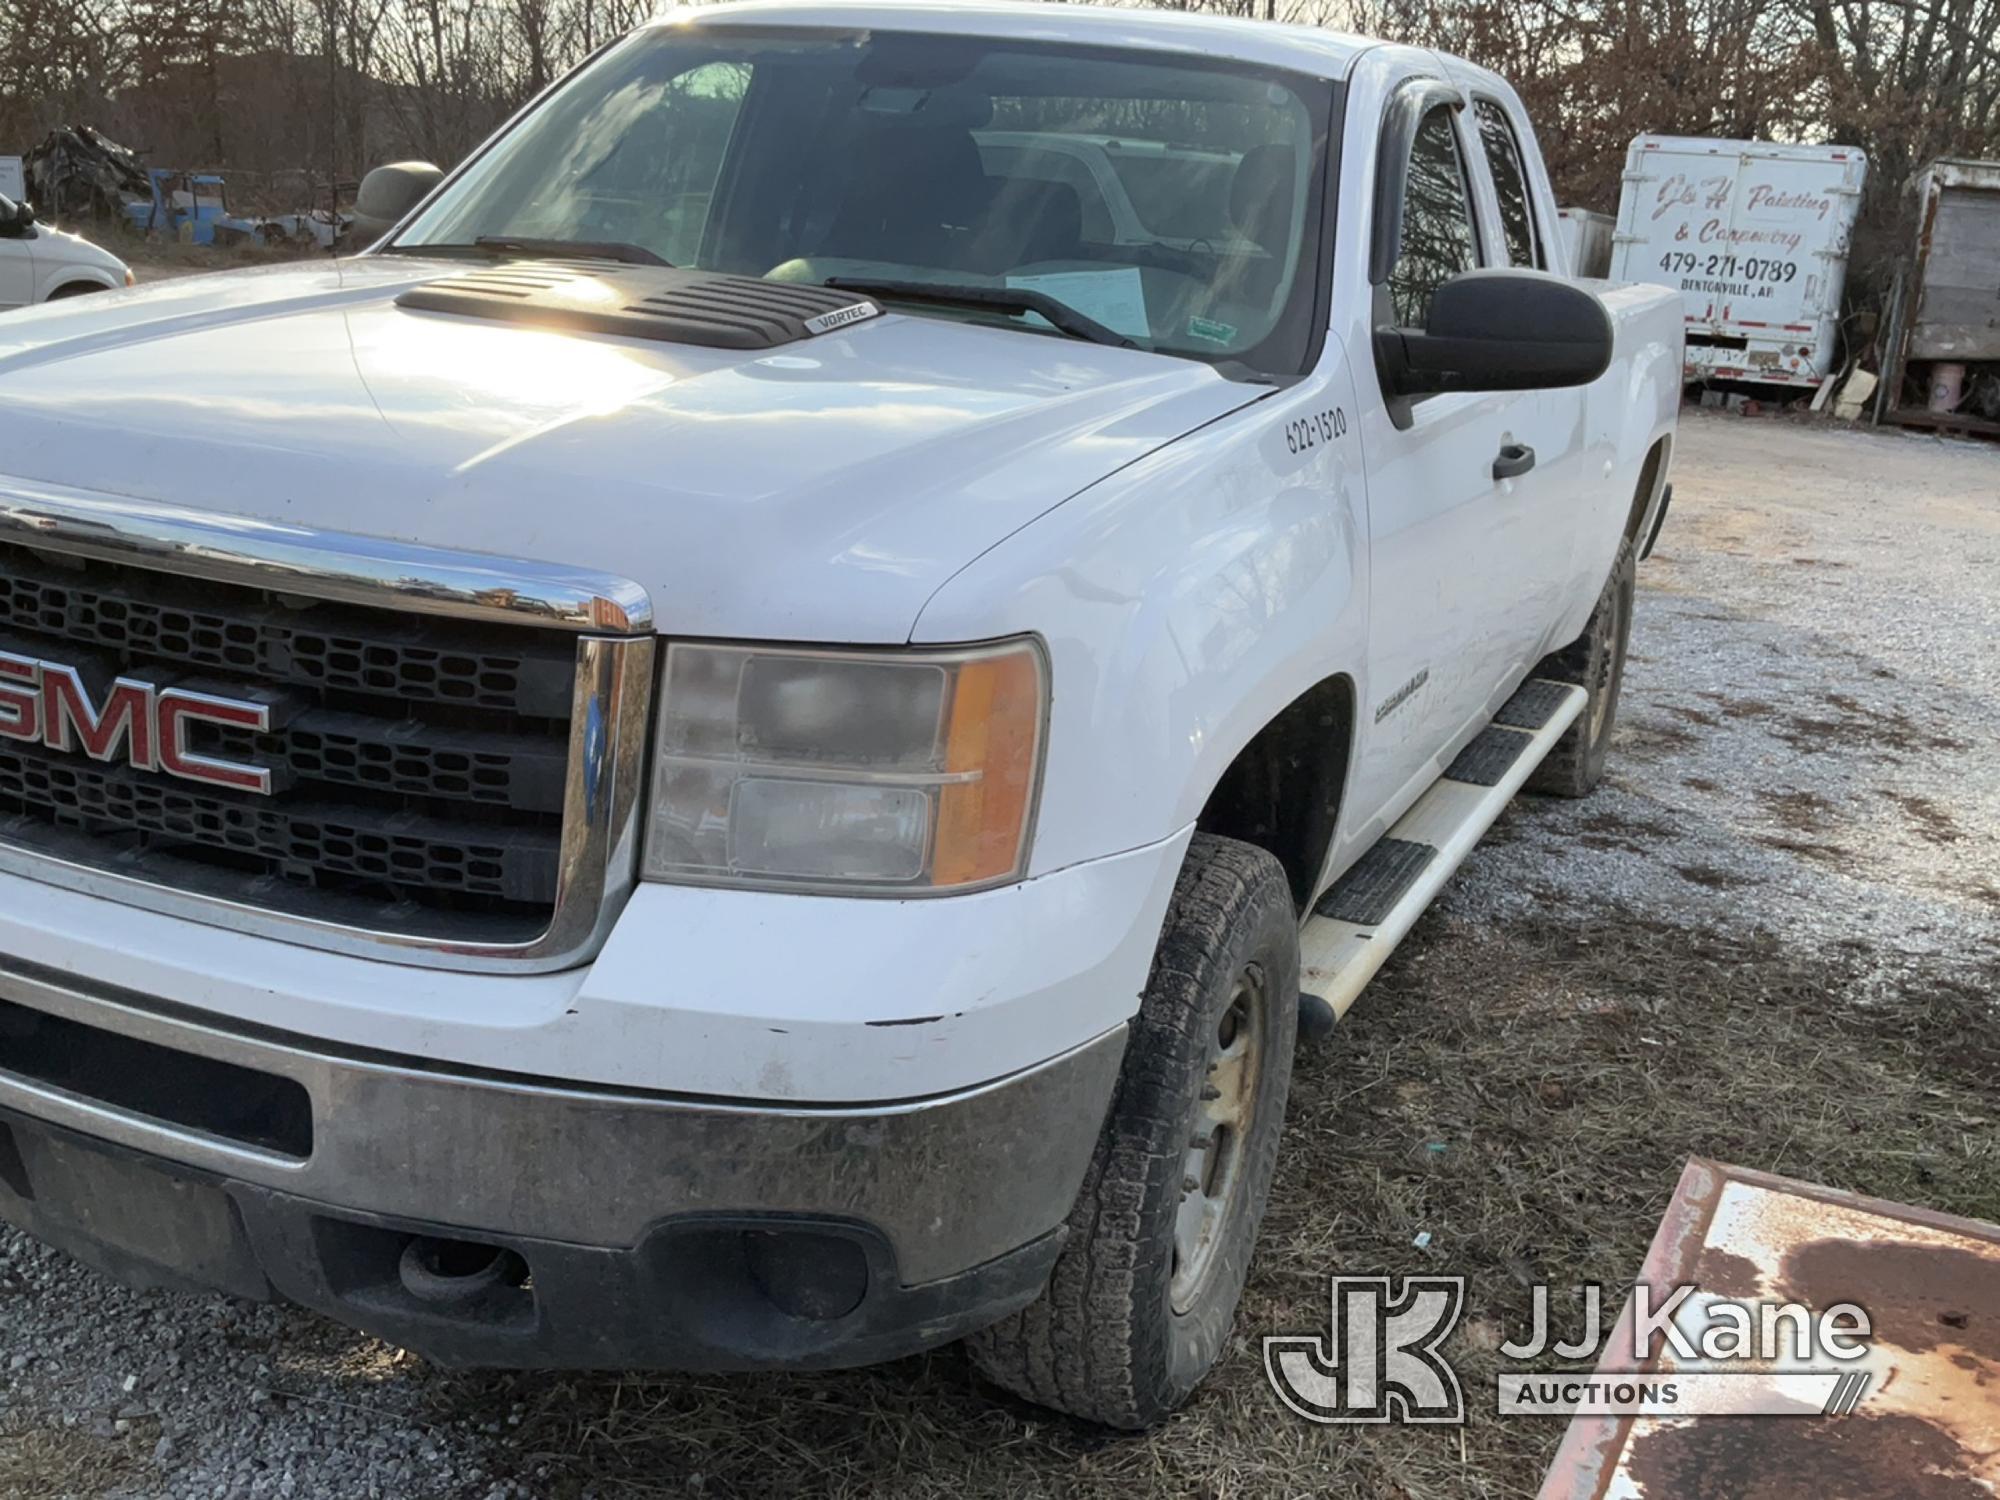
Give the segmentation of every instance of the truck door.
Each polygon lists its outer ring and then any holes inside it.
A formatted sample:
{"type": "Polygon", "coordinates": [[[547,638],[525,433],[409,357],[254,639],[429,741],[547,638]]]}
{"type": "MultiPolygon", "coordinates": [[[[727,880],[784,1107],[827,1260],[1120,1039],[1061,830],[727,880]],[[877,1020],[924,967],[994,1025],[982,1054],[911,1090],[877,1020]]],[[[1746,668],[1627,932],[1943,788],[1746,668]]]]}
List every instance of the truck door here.
{"type": "MultiPolygon", "coordinates": [[[[1588,404],[1581,388],[1555,388],[1524,394],[1514,413],[1516,441],[1533,449],[1536,463],[1513,497],[1535,540],[1517,582],[1517,602],[1547,629],[1554,626],[1570,601],[1582,518],[1600,513],[1601,488],[1609,482],[1602,452],[1593,458],[1587,424],[1588,404]]],[[[1530,169],[1530,135],[1516,103],[1476,90],[1466,118],[1478,143],[1471,168],[1476,195],[1482,202],[1488,265],[1548,271],[1552,264],[1548,210],[1553,196],[1538,193],[1539,175],[1530,169]]],[[[1557,644],[1537,636],[1530,641],[1524,664],[1557,644]]]]}
{"type": "MultiPolygon", "coordinates": [[[[1542,581],[1552,508],[1535,442],[1547,443],[1538,392],[1450,393],[1400,398],[1361,375],[1358,407],[1369,476],[1370,638],[1357,803],[1393,817],[1429,784],[1440,767],[1487,719],[1493,704],[1535,649],[1548,620],[1542,581]]],[[[1465,129],[1463,95],[1440,80],[1414,79],[1403,85],[1389,101],[1375,193],[1370,262],[1375,326],[1423,327],[1432,293],[1447,279],[1501,256],[1485,255],[1468,162],[1475,147],[1465,129]]]]}

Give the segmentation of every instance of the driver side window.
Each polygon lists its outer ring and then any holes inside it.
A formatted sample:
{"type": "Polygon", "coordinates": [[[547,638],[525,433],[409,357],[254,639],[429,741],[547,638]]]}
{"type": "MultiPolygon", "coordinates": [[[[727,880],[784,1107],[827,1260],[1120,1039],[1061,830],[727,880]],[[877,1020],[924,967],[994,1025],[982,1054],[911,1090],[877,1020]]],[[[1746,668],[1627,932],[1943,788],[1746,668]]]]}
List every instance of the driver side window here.
{"type": "Polygon", "coordinates": [[[1398,254],[1387,285],[1398,326],[1420,329],[1426,325],[1432,296],[1445,280],[1477,266],[1477,251],[1469,189],[1449,106],[1440,105],[1426,113],[1414,136],[1409,160],[1398,254]]]}

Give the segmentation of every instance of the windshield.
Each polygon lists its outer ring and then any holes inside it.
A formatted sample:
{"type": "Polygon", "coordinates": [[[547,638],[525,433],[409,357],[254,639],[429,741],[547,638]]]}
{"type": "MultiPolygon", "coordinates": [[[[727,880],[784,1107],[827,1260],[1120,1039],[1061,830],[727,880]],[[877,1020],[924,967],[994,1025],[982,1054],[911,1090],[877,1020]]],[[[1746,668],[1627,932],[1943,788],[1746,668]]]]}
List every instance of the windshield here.
{"type": "Polygon", "coordinates": [[[1294,375],[1310,349],[1331,84],[1275,70],[1171,54],[928,34],[670,25],[639,31],[586,69],[478,159],[397,241],[396,250],[476,246],[481,239],[633,246],[676,265],[786,281],[916,283],[990,289],[984,301],[880,296],[901,311],[1057,332],[1050,319],[989,292],[1020,289],[1054,299],[1142,348],[1294,375]]]}

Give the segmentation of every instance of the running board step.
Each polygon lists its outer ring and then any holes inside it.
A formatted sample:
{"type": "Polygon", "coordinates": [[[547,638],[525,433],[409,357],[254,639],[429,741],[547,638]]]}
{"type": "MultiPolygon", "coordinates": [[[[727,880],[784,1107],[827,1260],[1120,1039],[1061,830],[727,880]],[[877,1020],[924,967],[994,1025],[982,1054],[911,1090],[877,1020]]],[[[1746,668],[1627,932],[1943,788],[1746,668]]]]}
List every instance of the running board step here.
{"type": "Polygon", "coordinates": [[[1537,678],[1525,684],[1400,820],[1319,899],[1301,934],[1301,989],[1324,999],[1341,1017],[1523,784],[1585,708],[1588,695],[1582,687],[1537,678]]]}

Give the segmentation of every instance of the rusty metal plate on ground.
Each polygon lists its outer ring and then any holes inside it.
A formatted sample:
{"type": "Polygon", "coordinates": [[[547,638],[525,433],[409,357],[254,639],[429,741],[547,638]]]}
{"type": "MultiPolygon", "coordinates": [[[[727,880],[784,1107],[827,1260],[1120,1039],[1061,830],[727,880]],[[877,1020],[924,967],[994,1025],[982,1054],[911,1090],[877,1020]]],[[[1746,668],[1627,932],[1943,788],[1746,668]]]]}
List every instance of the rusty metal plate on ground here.
{"type": "MultiPolygon", "coordinates": [[[[1656,1305],[1677,1286],[1697,1285],[1688,1306],[1718,1298],[1746,1305],[1794,1302],[1819,1312],[1844,1302],[1866,1310],[1872,1329],[1866,1353],[1846,1369],[1867,1375],[1865,1393],[1847,1416],[1577,1417],[1541,1487],[1541,1500],[1993,1500],[2000,1495],[2000,1228],[1704,1161],[1689,1162],[1640,1273],[1656,1305]]],[[[1660,1337],[1642,1369],[1660,1375],[1726,1369],[1739,1376],[1779,1371],[1784,1362],[1686,1360],[1660,1337]]],[[[1629,1372],[1634,1311],[1628,1302],[1599,1373],[1629,1372]]]]}

